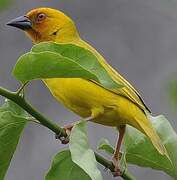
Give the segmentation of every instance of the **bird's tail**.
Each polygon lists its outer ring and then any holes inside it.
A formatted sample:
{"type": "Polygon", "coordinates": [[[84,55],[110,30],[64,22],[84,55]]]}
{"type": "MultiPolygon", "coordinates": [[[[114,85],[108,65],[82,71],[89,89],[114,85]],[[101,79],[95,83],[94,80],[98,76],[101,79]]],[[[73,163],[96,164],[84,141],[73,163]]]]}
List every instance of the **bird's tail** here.
{"type": "Polygon", "coordinates": [[[146,117],[140,120],[137,120],[137,122],[140,128],[139,130],[148,137],[149,137],[149,138],[151,141],[153,145],[157,150],[160,154],[165,155],[169,158],[167,159],[170,159],[166,149],[157,133],[156,132],[153,126],[152,127],[152,123],[151,123],[149,115],[146,116],[146,117]]]}

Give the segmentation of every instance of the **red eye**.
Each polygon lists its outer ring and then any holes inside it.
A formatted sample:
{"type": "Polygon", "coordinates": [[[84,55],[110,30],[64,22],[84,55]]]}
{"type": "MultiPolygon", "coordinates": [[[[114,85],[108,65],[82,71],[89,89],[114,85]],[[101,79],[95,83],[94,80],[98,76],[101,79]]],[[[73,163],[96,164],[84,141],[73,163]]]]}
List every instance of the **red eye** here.
{"type": "Polygon", "coordinates": [[[39,21],[41,21],[45,19],[46,17],[47,16],[43,13],[39,13],[41,14],[38,14],[37,19],[39,21]]]}

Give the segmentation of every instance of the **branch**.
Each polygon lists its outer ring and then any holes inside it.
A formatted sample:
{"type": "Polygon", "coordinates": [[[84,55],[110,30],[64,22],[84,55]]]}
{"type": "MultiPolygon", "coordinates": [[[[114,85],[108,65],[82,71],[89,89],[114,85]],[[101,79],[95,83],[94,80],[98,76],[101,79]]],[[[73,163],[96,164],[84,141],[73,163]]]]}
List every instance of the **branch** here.
{"type": "MultiPolygon", "coordinates": [[[[67,135],[64,129],[59,126],[58,125],[47,118],[45,117],[28,103],[24,98],[19,95],[19,92],[12,92],[8,90],[1,87],[0,88],[0,95],[11,100],[17,104],[32,116],[41,123],[41,124],[49,129],[61,137],[67,137],[67,135]]],[[[100,155],[95,152],[95,156],[97,161],[98,162],[104,166],[104,167],[109,169],[112,172],[114,172],[114,166],[111,161],[109,161],[100,155]]],[[[135,180],[135,179],[130,173],[125,171],[124,173],[123,171],[121,177],[125,179],[126,180],[135,180]]]]}
{"type": "Polygon", "coordinates": [[[45,117],[39,112],[35,109],[28,103],[27,103],[23,97],[19,96],[18,92],[16,93],[17,92],[12,92],[8,90],[1,87],[0,88],[0,95],[5,97],[11,100],[17,104],[32,116],[36,119],[43,125],[48,128],[52,131],[57,134],[61,134],[61,136],[66,137],[67,137],[67,135],[64,129],[60,127],[55,123],[45,117]]]}

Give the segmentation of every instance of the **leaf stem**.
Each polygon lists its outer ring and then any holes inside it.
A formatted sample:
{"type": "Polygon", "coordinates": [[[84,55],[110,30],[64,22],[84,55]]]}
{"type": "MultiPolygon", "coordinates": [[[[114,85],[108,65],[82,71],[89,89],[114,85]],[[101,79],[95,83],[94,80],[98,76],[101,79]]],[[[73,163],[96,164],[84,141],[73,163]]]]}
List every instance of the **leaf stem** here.
{"type": "Polygon", "coordinates": [[[26,83],[22,84],[22,85],[18,90],[16,93],[18,94],[16,95],[20,95],[22,91],[23,91],[25,87],[29,82],[28,80],[26,83]]]}
{"type": "MultiPolygon", "coordinates": [[[[28,103],[26,100],[17,93],[16,92],[12,92],[4,88],[0,87],[0,95],[11,100],[17,104],[32,116],[37,120],[44,126],[51,130],[52,131],[57,134],[60,134],[60,136],[67,137],[67,135],[64,129],[59,126],[58,125],[47,118],[45,117],[28,103]]],[[[98,162],[103,165],[103,166],[107,168],[112,172],[114,172],[114,167],[111,161],[108,160],[103,157],[97,153],[95,151],[95,155],[97,162],[98,162]]],[[[123,171],[121,177],[126,180],[135,180],[135,179],[129,172],[125,171],[124,173],[123,171]]]]}

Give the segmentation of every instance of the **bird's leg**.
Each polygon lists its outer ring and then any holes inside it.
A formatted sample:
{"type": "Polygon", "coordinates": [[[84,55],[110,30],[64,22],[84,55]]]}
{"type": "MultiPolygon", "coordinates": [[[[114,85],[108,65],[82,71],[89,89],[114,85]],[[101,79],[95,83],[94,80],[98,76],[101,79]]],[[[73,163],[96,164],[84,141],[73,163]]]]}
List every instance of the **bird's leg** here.
{"type": "Polygon", "coordinates": [[[114,153],[112,158],[112,162],[115,168],[114,171],[113,175],[115,176],[113,177],[120,176],[121,174],[119,164],[119,160],[120,150],[121,146],[125,131],[125,125],[121,125],[123,126],[119,126],[119,135],[116,145],[114,153]]]}
{"type": "MultiPolygon", "coordinates": [[[[62,138],[60,134],[55,136],[57,140],[58,139],[60,140],[62,144],[68,144],[69,142],[69,137],[71,133],[71,131],[74,125],[74,123],[70,124],[63,126],[63,128],[65,131],[67,135],[67,137],[63,137],[62,135],[62,138]]],[[[91,110],[91,117],[84,119],[87,121],[91,121],[95,118],[99,116],[101,114],[103,114],[104,110],[104,108],[95,108],[91,110]]]]}

